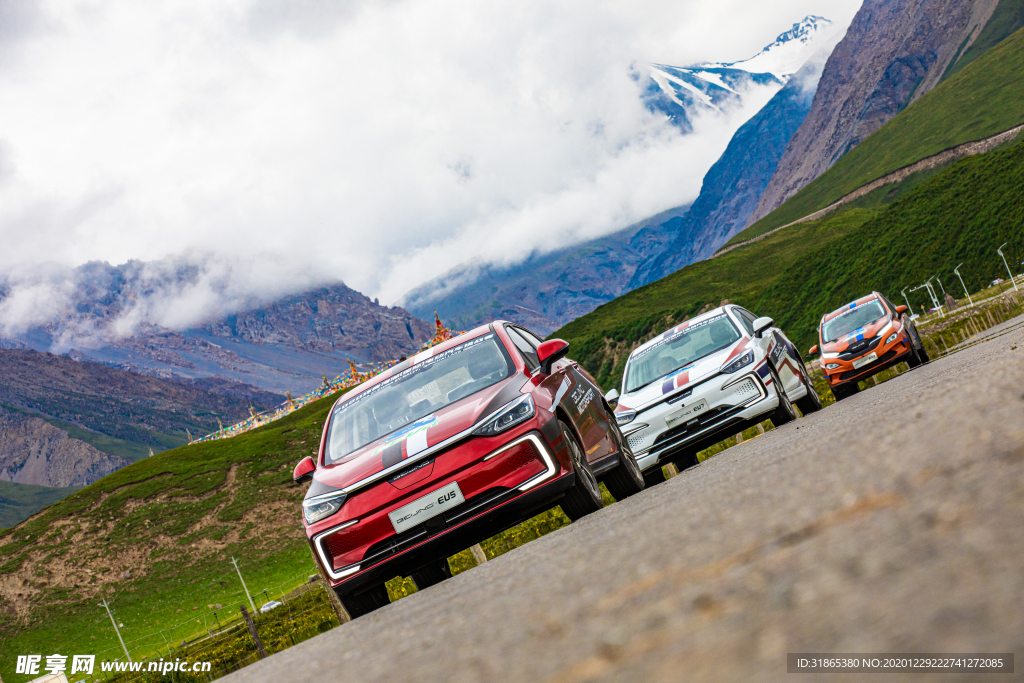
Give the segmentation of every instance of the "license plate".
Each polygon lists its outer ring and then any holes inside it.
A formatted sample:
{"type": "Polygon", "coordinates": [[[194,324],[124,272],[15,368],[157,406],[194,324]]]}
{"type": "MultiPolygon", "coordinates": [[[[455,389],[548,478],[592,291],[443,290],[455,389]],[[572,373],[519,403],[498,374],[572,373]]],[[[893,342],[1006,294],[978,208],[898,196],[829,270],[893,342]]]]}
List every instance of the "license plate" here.
{"type": "Polygon", "coordinates": [[[877,353],[873,352],[858,359],[854,360],[852,364],[854,369],[858,369],[863,366],[875,361],[878,359],[877,353]]]}
{"type": "Polygon", "coordinates": [[[436,490],[390,513],[389,517],[397,533],[407,530],[460,504],[466,502],[456,481],[436,490]]]}
{"type": "Polygon", "coordinates": [[[686,422],[707,410],[707,401],[703,399],[695,403],[685,407],[678,411],[666,417],[666,424],[671,427],[682,422],[686,422]]]}

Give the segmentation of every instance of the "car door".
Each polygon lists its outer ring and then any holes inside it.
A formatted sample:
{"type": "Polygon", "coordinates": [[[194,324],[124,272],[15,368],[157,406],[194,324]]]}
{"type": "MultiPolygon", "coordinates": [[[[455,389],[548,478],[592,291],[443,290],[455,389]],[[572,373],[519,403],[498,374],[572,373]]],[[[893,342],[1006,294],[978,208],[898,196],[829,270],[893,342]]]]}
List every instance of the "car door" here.
{"type": "MultiPolygon", "coordinates": [[[[597,461],[614,452],[615,447],[611,435],[611,424],[602,407],[602,396],[600,390],[589,375],[573,360],[565,358],[555,363],[550,376],[542,381],[541,385],[553,389],[559,399],[558,403],[574,422],[582,443],[588,462],[597,461]]],[[[541,343],[540,338],[523,328],[510,325],[507,329],[513,341],[524,354],[530,354],[536,359],[536,349],[541,343]],[[526,345],[526,351],[520,346],[521,342],[526,345]]]]}
{"type": "MultiPolygon", "coordinates": [[[[764,351],[772,365],[776,370],[783,386],[787,392],[796,391],[803,381],[800,365],[795,347],[780,329],[773,326],[764,332],[761,339],[754,338],[752,343],[756,344],[764,351]]],[[[752,331],[756,316],[747,310],[738,308],[736,311],[739,317],[745,319],[744,329],[752,331]]]]}

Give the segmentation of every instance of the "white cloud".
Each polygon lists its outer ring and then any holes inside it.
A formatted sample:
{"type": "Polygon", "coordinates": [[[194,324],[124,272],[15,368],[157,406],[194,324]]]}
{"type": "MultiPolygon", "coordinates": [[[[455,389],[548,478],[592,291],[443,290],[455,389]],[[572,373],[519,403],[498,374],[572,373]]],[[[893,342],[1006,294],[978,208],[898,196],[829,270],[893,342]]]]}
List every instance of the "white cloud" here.
{"type": "MultiPolygon", "coordinates": [[[[684,138],[644,109],[628,72],[635,61],[677,64],[747,58],[806,14],[820,14],[846,26],[860,1],[784,0],[769,4],[745,0],[620,1],[462,0],[373,1],[267,0],[107,2],[50,0],[16,11],[0,56],[0,270],[53,261],[68,267],[90,261],[158,260],[202,252],[205,262],[232,264],[211,277],[232,279],[230,285],[200,287],[136,312],[147,320],[187,325],[199,311],[219,311],[229,304],[333,277],[390,304],[408,289],[471,257],[508,260],[538,247],[554,247],[602,234],[696,197],[702,177],[748,111],[696,122],[697,135],[684,138]]],[[[17,4],[0,0],[0,20],[17,4]]]]}

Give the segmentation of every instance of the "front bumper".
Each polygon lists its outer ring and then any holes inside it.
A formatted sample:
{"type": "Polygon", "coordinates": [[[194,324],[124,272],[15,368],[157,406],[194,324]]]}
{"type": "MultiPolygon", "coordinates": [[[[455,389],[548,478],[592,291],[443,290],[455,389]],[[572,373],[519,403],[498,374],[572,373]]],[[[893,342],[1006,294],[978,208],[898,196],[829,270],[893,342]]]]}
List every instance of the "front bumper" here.
{"type": "Polygon", "coordinates": [[[388,479],[352,496],[331,523],[306,527],[313,552],[334,586],[347,593],[401,575],[407,575],[430,561],[449,556],[518,523],[558,498],[574,479],[560,431],[553,440],[551,425],[526,424],[510,436],[471,440],[437,456],[424,479],[401,491],[388,479]],[[465,502],[398,534],[387,514],[456,481],[465,496],[465,502]]]}
{"type": "Polygon", "coordinates": [[[856,383],[896,365],[909,359],[912,352],[911,341],[904,335],[888,345],[881,345],[872,351],[878,355],[878,359],[857,369],[853,367],[854,360],[822,359],[821,363],[823,368],[828,364],[833,363],[837,364],[841,367],[831,370],[823,370],[830,387],[856,383]]]}
{"type": "Polygon", "coordinates": [[[689,394],[685,392],[671,402],[663,402],[638,414],[634,421],[638,425],[647,425],[639,429],[631,424],[624,426],[624,432],[642,470],[649,469],[669,460],[683,451],[696,452],[763,420],[765,414],[773,412],[778,407],[778,397],[773,383],[762,378],[758,371],[766,366],[762,363],[742,374],[717,376],[695,386],[689,394]],[[701,400],[707,400],[708,408],[699,417],[684,424],[672,423],[672,416],[701,400]]]}

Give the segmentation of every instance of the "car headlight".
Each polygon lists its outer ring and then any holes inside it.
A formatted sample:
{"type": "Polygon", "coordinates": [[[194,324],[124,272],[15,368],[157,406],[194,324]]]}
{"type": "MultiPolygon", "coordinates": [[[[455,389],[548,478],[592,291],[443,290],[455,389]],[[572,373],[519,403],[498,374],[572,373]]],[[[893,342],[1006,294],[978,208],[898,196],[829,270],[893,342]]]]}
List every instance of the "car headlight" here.
{"type": "Polygon", "coordinates": [[[527,394],[511,402],[502,408],[495,417],[473,432],[476,436],[490,436],[498,434],[532,417],[535,413],[535,407],[532,397],[527,394]]]}
{"type": "Polygon", "coordinates": [[[836,363],[830,363],[826,365],[826,369],[831,370],[832,370],[840,368],[840,365],[836,363]]]}
{"type": "Polygon", "coordinates": [[[312,500],[303,502],[303,514],[307,523],[312,524],[336,513],[342,506],[347,496],[344,493],[337,496],[324,500],[312,500]]]}
{"type": "Polygon", "coordinates": [[[618,425],[622,426],[628,424],[634,420],[636,416],[636,410],[626,410],[624,411],[616,412],[615,417],[618,425]]]}
{"type": "Polygon", "coordinates": [[[736,372],[747,365],[753,363],[754,359],[754,354],[752,350],[749,350],[738,358],[727,365],[722,367],[720,371],[724,374],[731,374],[736,372]]]}
{"type": "Polygon", "coordinates": [[[885,344],[887,344],[891,343],[896,340],[897,336],[898,338],[898,333],[894,333],[888,337],[885,342],[885,344]]]}

